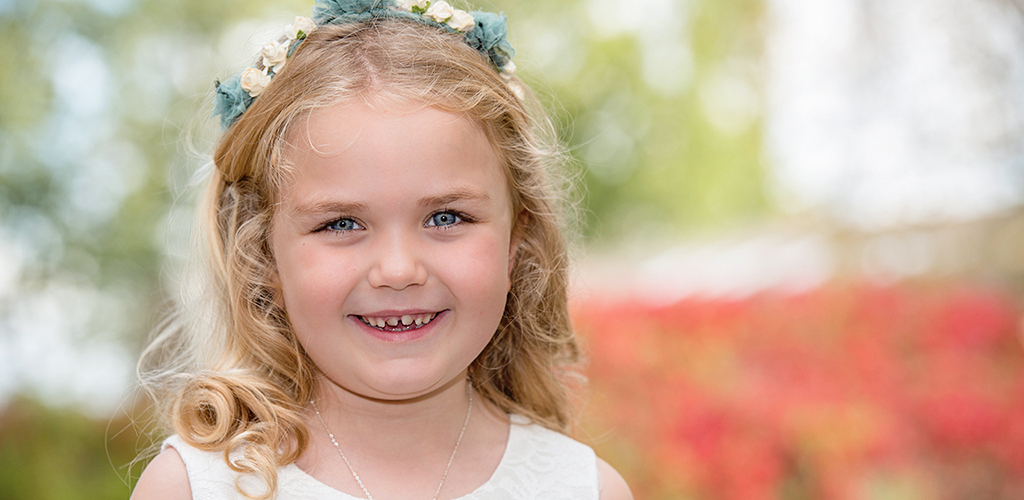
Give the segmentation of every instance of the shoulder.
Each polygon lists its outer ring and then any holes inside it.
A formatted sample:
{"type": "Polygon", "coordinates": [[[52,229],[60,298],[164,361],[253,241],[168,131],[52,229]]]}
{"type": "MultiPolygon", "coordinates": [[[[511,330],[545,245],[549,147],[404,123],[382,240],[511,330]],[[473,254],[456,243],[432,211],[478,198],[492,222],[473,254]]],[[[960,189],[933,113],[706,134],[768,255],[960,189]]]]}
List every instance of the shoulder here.
{"type": "Polygon", "coordinates": [[[180,455],[174,448],[167,447],[149,463],[141,475],[131,496],[131,500],[190,500],[192,496],[185,465],[180,455]]]}
{"type": "MultiPolygon", "coordinates": [[[[512,490],[519,492],[514,498],[576,498],[599,499],[600,486],[604,480],[599,469],[599,460],[591,447],[557,431],[535,424],[529,424],[525,418],[512,415],[512,426],[504,463],[512,472],[509,479],[515,486],[512,490]]],[[[622,497],[607,497],[612,500],[618,500],[622,497]]]]}
{"type": "Polygon", "coordinates": [[[602,459],[597,458],[597,466],[602,487],[600,494],[600,500],[633,500],[633,496],[626,482],[614,468],[602,459]]]}
{"type": "Polygon", "coordinates": [[[626,482],[614,468],[596,455],[590,447],[563,434],[535,424],[526,425],[525,418],[513,416],[512,425],[521,424],[520,431],[526,438],[522,444],[528,446],[533,458],[544,457],[539,463],[557,464],[561,471],[554,474],[565,484],[575,484],[579,480],[579,486],[593,484],[595,496],[602,500],[632,500],[633,496],[626,482]]]}
{"type": "Polygon", "coordinates": [[[595,457],[593,450],[588,446],[562,433],[549,429],[538,424],[529,423],[525,418],[514,416],[510,419],[512,427],[517,430],[518,438],[513,441],[510,436],[510,446],[514,445],[525,449],[535,455],[548,455],[557,458],[561,461],[573,460],[587,462],[592,462],[595,457]]]}
{"type": "Polygon", "coordinates": [[[216,499],[221,500],[242,498],[235,484],[240,484],[244,487],[258,483],[258,479],[245,474],[241,475],[230,468],[223,452],[201,450],[191,446],[178,436],[172,436],[163,442],[163,450],[147,467],[140,478],[132,498],[133,500],[160,499],[190,499],[199,500],[216,499]]]}

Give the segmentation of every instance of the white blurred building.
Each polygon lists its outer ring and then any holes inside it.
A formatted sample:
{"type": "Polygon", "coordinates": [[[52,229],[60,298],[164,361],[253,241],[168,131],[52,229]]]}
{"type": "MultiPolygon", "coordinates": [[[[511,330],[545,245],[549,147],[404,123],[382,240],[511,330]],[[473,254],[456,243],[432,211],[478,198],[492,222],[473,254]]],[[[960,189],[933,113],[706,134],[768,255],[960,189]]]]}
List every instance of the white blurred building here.
{"type": "Polygon", "coordinates": [[[787,211],[821,210],[837,222],[866,230],[878,230],[915,224],[966,221],[996,215],[1020,206],[1024,198],[1024,3],[1017,0],[769,0],[766,48],[766,149],[774,177],[775,199],[787,211]]]}

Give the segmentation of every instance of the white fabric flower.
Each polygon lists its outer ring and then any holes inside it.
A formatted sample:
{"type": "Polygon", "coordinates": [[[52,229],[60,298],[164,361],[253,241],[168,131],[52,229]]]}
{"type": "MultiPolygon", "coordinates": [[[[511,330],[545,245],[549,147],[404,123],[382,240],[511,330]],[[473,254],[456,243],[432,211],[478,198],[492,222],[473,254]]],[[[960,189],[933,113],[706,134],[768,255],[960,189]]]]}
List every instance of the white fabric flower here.
{"type": "Polygon", "coordinates": [[[309,35],[315,28],[315,23],[310,18],[299,16],[297,16],[293,24],[287,25],[285,29],[288,40],[294,40],[299,38],[299,33],[302,32],[302,39],[309,35]]]}
{"type": "Polygon", "coordinates": [[[465,32],[475,27],[476,23],[475,19],[469,13],[455,8],[447,24],[452,28],[459,32],[465,32]]]}
{"type": "Polygon", "coordinates": [[[271,82],[271,77],[266,73],[254,68],[248,68],[242,73],[240,83],[241,88],[248,92],[251,97],[258,97],[263,91],[271,82]]]}
{"type": "Polygon", "coordinates": [[[505,65],[500,68],[500,72],[511,75],[516,71],[517,67],[513,61],[509,60],[505,65]]]}
{"type": "Polygon", "coordinates": [[[265,68],[272,68],[276,74],[279,73],[287,59],[288,45],[277,41],[272,41],[264,46],[262,50],[263,64],[265,68]]]}
{"type": "Polygon", "coordinates": [[[443,23],[452,17],[454,10],[446,1],[442,0],[435,3],[431,3],[424,16],[430,18],[439,23],[443,23]]]}

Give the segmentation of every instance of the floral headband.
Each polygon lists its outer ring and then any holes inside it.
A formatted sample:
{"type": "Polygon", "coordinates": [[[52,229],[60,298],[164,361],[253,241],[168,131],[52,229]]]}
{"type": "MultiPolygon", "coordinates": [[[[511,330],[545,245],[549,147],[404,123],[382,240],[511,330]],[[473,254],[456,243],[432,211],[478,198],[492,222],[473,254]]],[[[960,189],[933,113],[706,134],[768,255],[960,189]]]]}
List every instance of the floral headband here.
{"type": "Polygon", "coordinates": [[[213,114],[220,117],[222,126],[226,129],[244,112],[269,84],[272,78],[281,71],[298,46],[317,26],[367,21],[372,19],[391,18],[407,19],[454,33],[463,34],[466,43],[477,50],[489,60],[517,96],[522,97],[522,88],[510,81],[516,65],[511,61],[516,52],[507,39],[506,15],[480,11],[468,12],[452,8],[445,0],[316,0],[313,10],[314,18],[296,17],[295,22],[285,27],[286,40],[269,42],[262,50],[262,69],[251,67],[224,82],[217,82],[213,114]]]}

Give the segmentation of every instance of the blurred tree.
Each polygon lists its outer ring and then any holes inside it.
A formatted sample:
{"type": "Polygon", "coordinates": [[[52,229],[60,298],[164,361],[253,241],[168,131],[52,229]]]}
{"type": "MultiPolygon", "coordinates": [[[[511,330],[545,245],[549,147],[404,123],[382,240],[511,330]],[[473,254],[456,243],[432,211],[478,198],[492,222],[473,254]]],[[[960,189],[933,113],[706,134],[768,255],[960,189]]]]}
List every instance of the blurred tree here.
{"type": "Polygon", "coordinates": [[[768,210],[762,190],[760,57],[763,4],[756,0],[702,1],[692,2],[647,0],[624,5],[602,0],[558,2],[518,2],[507,6],[514,19],[513,29],[529,82],[543,94],[547,93],[564,141],[582,165],[589,240],[613,242],[632,237],[666,237],[763,213],[768,210]]]}
{"type": "MultiPolygon", "coordinates": [[[[32,373],[46,368],[30,359],[32,331],[51,330],[74,345],[69,352],[96,340],[129,342],[135,352],[163,297],[162,265],[166,241],[188,241],[187,223],[176,226],[169,209],[180,194],[182,184],[200,163],[189,155],[196,113],[208,113],[199,103],[225,65],[215,50],[226,28],[266,7],[270,2],[166,2],[125,0],[35,1],[13,0],[0,3],[0,164],[0,331],[10,340],[0,384],[0,402],[18,390],[37,390],[47,377],[32,373]],[[78,308],[79,314],[62,319],[32,311],[49,306],[78,308]],[[53,300],[61,293],[71,300],[53,300]]],[[[111,404],[129,380],[110,381],[106,404],[111,404]]],[[[301,10],[309,6],[274,2],[275,8],[301,10]]],[[[197,143],[206,137],[199,131],[197,143]]]]}

